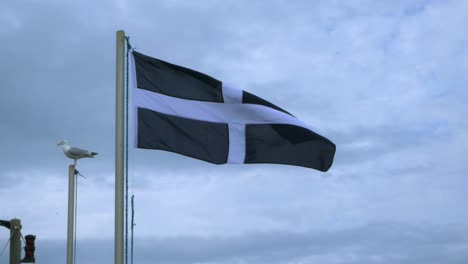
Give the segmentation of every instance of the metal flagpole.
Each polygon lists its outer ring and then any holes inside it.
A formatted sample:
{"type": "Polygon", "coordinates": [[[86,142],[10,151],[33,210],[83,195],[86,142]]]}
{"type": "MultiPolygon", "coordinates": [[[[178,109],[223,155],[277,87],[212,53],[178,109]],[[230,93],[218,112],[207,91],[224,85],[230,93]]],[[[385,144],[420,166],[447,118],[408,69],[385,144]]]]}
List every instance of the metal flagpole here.
{"type": "Polygon", "coordinates": [[[133,264],[133,254],[134,236],[134,232],[133,232],[135,224],[134,223],[134,195],[132,195],[131,198],[131,232],[131,252],[130,263],[133,264]]]}
{"type": "Polygon", "coordinates": [[[75,167],[74,165],[69,165],[69,174],[68,207],[68,215],[67,238],[67,264],[73,264],[74,256],[74,235],[75,217],[74,212],[75,214],[75,186],[76,182],[75,167]]]}
{"type": "Polygon", "coordinates": [[[124,68],[125,52],[125,33],[122,29],[116,32],[116,127],[115,136],[116,134],[115,143],[115,247],[114,256],[115,264],[124,264],[124,183],[124,74],[125,66],[124,68]]]}

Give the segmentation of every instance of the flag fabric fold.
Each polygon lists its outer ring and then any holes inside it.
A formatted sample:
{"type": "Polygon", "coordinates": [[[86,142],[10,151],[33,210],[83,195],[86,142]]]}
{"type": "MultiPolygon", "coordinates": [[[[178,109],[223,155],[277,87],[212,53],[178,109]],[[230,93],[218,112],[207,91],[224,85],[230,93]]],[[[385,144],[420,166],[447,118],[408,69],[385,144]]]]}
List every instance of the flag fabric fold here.
{"type": "Polygon", "coordinates": [[[288,112],[269,102],[248,92],[228,86],[208,75],[132,51],[135,84],[131,92],[135,114],[135,144],[137,148],[165,150],[216,164],[232,163],[237,164],[271,163],[301,166],[326,171],[331,167],[336,149],[335,145],[331,141],[315,132],[288,112]]]}

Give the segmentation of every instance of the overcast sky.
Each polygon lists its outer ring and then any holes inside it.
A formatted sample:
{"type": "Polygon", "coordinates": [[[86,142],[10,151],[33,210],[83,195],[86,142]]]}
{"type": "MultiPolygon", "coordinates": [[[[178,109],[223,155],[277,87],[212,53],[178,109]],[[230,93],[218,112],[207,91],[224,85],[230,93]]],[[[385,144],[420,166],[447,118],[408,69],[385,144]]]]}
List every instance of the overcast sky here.
{"type": "MultiPolygon", "coordinates": [[[[201,71],[271,101],[301,119],[338,145],[334,165],[327,173],[299,167],[279,165],[214,165],[166,152],[130,149],[130,192],[136,196],[135,263],[263,264],[354,263],[468,263],[468,159],[466,153],[468,149],[468,1],[422,1],[418,0],[366,1],[196,1],[162,0],[44,1],[1,1],[0,6],[0,147],[0,219],[21,218],[24,234],[37,234],[36,255],[38,263],[60,264],[65,262],[67,202],[67,166],[71,163],[55,144],[65,138],[73,145],[99,152],[97,158],[79,161],[78,170],[88,178],[78,178],[77,263],[113,263],[114,206],[115,32],[123,28],[139,52],[201,71]]],[[[0,229],[0,251],[9,239],[8,229],[0,229]]],[[[9,250],[0,257],[0,262],[7,262],[9,250]]]]}

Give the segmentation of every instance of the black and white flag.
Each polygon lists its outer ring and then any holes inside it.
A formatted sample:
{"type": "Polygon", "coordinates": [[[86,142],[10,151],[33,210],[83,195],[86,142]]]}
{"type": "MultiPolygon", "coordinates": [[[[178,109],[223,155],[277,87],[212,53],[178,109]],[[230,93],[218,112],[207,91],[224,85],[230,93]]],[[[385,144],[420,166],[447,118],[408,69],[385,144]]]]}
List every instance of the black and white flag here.
{"type": "Polygon", "coordinates": [[[135,114],[135,143],[137,148],[166,150],[216,164],[235,163],[269,163],[295,165],[326,171],[331,167],[336,147],[330,140],[314,132],[291,114],[267,101],[245,91],[226,86],[222,82],[202,73],[150,57],[133,51],[134,67],[136,80],[132,95],[135,114]]]}

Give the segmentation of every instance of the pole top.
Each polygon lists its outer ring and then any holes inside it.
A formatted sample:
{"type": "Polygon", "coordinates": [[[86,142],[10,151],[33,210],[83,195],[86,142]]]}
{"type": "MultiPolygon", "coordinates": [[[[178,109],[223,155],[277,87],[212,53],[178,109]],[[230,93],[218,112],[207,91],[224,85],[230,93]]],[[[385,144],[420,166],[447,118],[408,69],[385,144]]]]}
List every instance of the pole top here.
{"type": "Polygon", "coordinates": [[[22,229],[21,220],[19,219],[13,218],[15,219],[11,219],[10,224],[10,230],[20,230],[22,229]]]}

